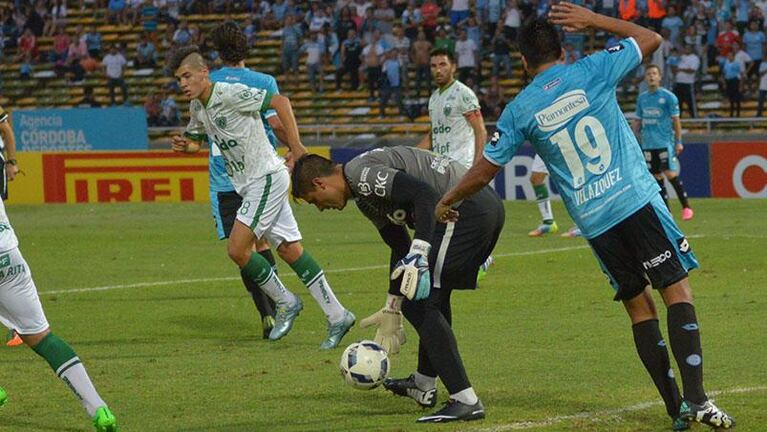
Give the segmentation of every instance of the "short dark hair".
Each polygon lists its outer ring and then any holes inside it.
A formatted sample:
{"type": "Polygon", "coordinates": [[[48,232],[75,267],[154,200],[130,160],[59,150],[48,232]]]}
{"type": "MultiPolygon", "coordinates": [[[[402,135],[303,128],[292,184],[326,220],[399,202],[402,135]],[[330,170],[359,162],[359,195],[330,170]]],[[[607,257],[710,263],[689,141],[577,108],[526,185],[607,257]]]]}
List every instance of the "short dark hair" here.
{"type": "Polygon", "coordinates": [[[650,70],[651,69],[656,69],[662,76],[662,71],[660,67],[658,65],[654,64],[650,64],[646,66],[645,71],[645,72],[650,70]]]}
{"type": "Polygon", "coordinates": [[[198,46],[196,45],[187,45],[177,49],[168,57],[167,62],[168,68],[172,74],[179,68],[184,60],[189,56],[195,54],[202,55],[198,46]]]}
{"type": "Polygon", "coordinates": [[[435,48],[430,51],[430,59],[431,57],[442,56],[446,56],[450,62],[450,63],[455,64],[455,57],[452,51],[446,48],[435,48]]]}
{"type": "Polygon", "coordinates": [[[245,34],[235,22],[230,21],[226,21],[214,29],[211,33],[211,40],[215,48],[224,62],[228,64],[236,64],[245,59],[248,53],[247,38],[245,34]]]}
{"type": "Polygon", "coordinates": [[[302,198],[305,194],[314,190],[313,179],[320,177],[326,177],[332,175],[336,164],[332,161],[319,155],[313,154],[305,154],[295,162],[292,175],[292,194],[295,199],[302,198]]]}
{"type": "Polygon", "coordinates": [[[543,64],[555,61],[559,59],[561,55],[562,47],[559,34],[554,25],[549,22],[546,18],[536,18],[523,26],[519,32],[518,43],[521,54],[525,59],[530,69],[535,68],[543,64]]]}

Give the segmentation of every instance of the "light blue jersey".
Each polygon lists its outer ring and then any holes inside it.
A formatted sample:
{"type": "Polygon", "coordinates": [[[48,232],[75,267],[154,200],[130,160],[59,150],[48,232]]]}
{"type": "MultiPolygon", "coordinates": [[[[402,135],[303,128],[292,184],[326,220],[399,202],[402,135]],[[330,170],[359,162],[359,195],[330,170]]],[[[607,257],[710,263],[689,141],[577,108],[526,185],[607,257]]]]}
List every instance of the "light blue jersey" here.
{"type": "MultiPolygon", "coordinates": [[[[210,78],[212,82],[241,83],[250,87],[260,89],[264,89],[273,94],[278,94],[279,92],[275,78],[273,76],[243,68],[224,67],[211,73],[210,78]]],[[[234,188],[226,172],[223,158],[220,153],[217,146],[211,146],[209,162],[210,191],[212,195],[218,192],[225,192],[234,191],[234,188]]],[[[267,118],[277,114],[274,110],[269,110],[261,114],[266,134],[271,144],[276,148],[278,141],[272,129],[269,125],[267,118]]]]}
{"type": "Polygon", "coordinates": [[[675,144],[675,140],[672,117],[680,115],[678,99],[673,93],[664,88],[660,87],[654,92],[649,91],[644,92],[638,96],[636,104],[636,115],[641,121],[641,148],[644,150],[673,149],[675,144]]]}
{"type": "Polygon", "coordinates": [[[570,65],[557,64],[539,74],[504,110],[493,138],[485,147],[484,156],[489,162],[501,166],[510,161],[519,147],[528,139],[544,161],[572,218],[588,240],[600,235],[644,206],[659,192],[659,188],[647,169],[642,152],[616,100],[616,86],[642,62],[641,50],[633,39],[627,39],[608,49],[586,57],[570,65]]]}

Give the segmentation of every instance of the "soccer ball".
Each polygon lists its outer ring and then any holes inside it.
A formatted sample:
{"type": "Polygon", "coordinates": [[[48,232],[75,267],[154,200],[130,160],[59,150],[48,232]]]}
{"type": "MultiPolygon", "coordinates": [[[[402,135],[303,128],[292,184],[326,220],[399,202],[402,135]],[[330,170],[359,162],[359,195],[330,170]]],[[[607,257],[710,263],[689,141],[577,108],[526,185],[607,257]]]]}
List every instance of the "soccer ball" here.
{"type": "Polygon", "coordinates": [[[340,363],[340,370],[345,382],[356,389],[367,390],[372,389],[380,385],[388,375],[390,367],[387,353],[383,347],[372,341],[365,340],[353,343],[346,348],[342,355],[340,363]]]}

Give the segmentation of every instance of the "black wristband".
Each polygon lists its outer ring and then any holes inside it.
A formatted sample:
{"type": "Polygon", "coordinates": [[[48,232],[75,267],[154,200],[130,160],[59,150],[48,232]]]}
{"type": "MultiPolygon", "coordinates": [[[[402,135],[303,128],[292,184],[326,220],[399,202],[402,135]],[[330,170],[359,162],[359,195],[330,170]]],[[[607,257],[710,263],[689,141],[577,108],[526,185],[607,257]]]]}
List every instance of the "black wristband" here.
{"type": "Polygon", "coordinates": [[[16,166],[17,164],[17,160],[15,159],[7,159],[9,160],[5,161],[5,165],[11,165],[16,166]]]}

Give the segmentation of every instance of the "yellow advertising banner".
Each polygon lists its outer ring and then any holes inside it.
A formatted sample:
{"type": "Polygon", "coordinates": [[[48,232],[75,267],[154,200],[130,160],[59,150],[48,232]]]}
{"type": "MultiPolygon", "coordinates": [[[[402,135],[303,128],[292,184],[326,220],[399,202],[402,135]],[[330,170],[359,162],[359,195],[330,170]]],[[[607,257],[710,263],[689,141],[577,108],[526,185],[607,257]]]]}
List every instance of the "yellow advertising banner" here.
{"type": "MultiPolygon", "coordinates": [[[[181,154],[165,151],[132,151],[128,152],[68,152],[54,153],[20,152],[16,156],[23,173],[10,183],[8,204],[143,202],[207,202],[209,198],[208,165],[208,151],[195,154],[181,154]]],[[[329,157],[329,147],[312,147],[311,152],[329,157]]]]}

